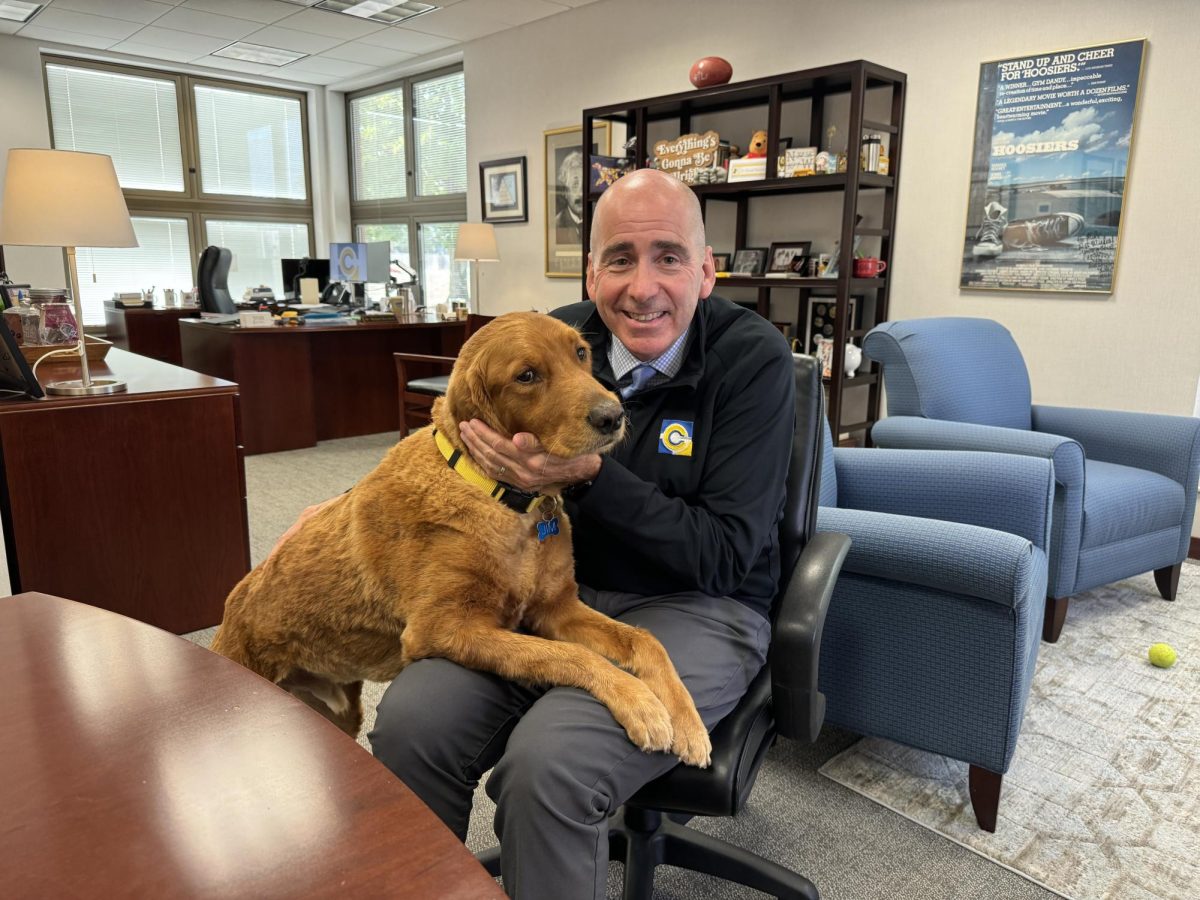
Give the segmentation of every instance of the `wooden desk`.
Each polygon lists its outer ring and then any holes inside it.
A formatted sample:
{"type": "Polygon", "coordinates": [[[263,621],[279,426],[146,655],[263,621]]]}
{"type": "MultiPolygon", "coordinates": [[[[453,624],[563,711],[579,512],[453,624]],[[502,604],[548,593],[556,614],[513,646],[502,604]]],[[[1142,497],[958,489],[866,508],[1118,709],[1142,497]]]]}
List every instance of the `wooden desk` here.
{"type": "Polygon", "coordinates": [[[182,365],[182,357],[178,323],[181,319],[198,316],[196,308],[167,308],[161,307],[134,309],[116,308],[112,301],[105,301],[106,338],[117,346],[128,351],[176,365],[182,365]]]}
{"type": "Polygon", "coordinates": [[[387,897],[450,900],[499,900],[505,895],[456,838],[414,794],[362,748],[298,700],[240,666],[187,641],[112,613],[40,593],[0,599],[0,755],[5,760],[0,786],[0,859],[5,861],[1,893],[20,898],[96,897],[197,898],[387,897]]]}
{"type": "Polygon", "coordinates": [[[399,430],[399,402],[392,353],[403,352],[456,356],[465,338],[464,322],[417,324],[382,323],[352,326],[244,328],[211,324],[186,318],[180,322],[183,360],[187,367],[239,384],[245,453],[252,454],[310,447],[322,440],[399,430]]]}
{"type": "MultiPolygon", "coordinates": [[[[238,437],[237,385],[113,348],[103,363],[92,365],[93,376],[112,375],[128,382],[128,391],[104,396],[0,402],[0,505],[12,591],[38,590],[71,596],[178,633],[218,624],[227,593],[250,565],[243,462],[238,437]]],[[[41,365],[38,375],[44,381],[78,377],[78,366],[70,362],[41,365]]]]}

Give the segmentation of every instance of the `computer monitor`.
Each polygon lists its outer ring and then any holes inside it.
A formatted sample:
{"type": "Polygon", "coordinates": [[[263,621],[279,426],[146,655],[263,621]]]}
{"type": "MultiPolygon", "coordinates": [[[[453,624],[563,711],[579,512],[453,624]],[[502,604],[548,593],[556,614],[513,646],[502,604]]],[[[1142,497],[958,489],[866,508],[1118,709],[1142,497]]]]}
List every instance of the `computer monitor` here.
{"type": "Polygon", "coordinates": [[[298,278],[316,278],[318,282],[318,290],[323,291],[329,283],[330,277],[330,263],[328,259],[306,258],[297,259],[281,259],[281,267],[284,293],[299,298],[299,287],[298,278]]]}
{"type": "Polygon", "coordinates": [[[347,282],[387,283],[390,279],[390,267],[391,245],[386,241],[376,242],[330,243],[330,258],[332,277],[336,280],[347,282]]]}

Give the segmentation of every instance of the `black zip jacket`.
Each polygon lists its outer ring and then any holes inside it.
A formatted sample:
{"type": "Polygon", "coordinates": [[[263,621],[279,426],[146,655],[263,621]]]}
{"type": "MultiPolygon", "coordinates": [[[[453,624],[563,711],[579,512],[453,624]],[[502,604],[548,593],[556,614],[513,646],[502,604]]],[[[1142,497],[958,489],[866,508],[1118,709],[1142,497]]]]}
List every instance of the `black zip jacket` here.
{"type": "MultiPolygon", "coordinates": [[[[655,595],[694,590],[714,597],[729,596],[767,616],[780,576],[778,533],[794,427],[794,380],[792,355],[782,334],[765,319],[720,297],[712,296],[699,302],[686,343],[683,366],[670,382],[647,389],[624,402],[632,433],[606,457],[594,482],[566,502],[573,529],[577,581],[596,589],[655,595]],[[690,449],[690,455],[672,453],[668,448],[690,449]]],[[[592,346],[594,376],[615,391],[615,380],[607,356],[610,333],[592,302],[582,302],[557,309],[550,314],[578,328],[592,346]]]]}

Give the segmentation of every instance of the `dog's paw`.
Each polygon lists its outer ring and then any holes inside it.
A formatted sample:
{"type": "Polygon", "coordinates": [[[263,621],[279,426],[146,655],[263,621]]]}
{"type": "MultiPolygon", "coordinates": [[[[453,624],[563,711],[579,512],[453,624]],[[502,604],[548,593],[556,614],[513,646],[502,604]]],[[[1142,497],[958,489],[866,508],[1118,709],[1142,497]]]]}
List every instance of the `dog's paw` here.
{"type": "Polygon", "coordinates": [[[625,729],[631,741],[642,750],[647,752],[666,751],[672,747],[673,737],[671,718],[666,708],[658,698],[646,689],[643,695],[617,709],[612,710],[614,716],[625,729]]]}
{"type": "Polygon", "coordinates": [[[711,740],[708,732],[695,709],[690,709],[682,716],[673,721],[673,739],[670,751],[678,756],[683,763],[701,768],[707,768],[711,763],[711,740]]]}

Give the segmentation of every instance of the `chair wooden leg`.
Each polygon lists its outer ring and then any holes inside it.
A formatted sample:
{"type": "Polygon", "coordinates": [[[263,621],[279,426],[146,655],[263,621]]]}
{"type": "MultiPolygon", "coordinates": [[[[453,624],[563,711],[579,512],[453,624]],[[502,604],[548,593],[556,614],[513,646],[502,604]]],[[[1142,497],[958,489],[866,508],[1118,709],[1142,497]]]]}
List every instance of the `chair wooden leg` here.
{"type": "Polygon", "coordinates": [[[1055,643],[1060,636],[1067,613],[1069,598],[1065,597],[1059,598],[1047,597],[1046,602],[1043,629],[1043,640],[1049,643],[1055,643]]]}
{"type": "Polygon", "coordinates": [[[1168,601],[1175,601],[1183,563],[1181,561],[1173,566],[1165,567],[1154,571],[1155,581],[1161,596],[1168,601]]]}
{"type": "Polygon", "coordinates": [[[996,829],[999,803],[1003,776],[972,764],[969,770],[969,792],[973,808],[979,827],[990,833],[995,833],[996,829]]]}

